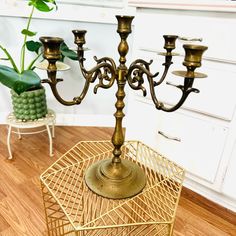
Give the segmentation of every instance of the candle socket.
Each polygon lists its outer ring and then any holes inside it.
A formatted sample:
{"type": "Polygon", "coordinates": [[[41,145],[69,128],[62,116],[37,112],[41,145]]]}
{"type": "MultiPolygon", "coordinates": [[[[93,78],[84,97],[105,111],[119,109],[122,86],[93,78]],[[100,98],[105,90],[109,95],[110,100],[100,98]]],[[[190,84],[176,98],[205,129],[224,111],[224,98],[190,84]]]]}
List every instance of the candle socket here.
{"type": "Polygon", "coordinates": [[[185,51],[185,56],[184,60],[183,65],[187,67],[191,67],[196,68],[201,66],[202,56],[205,50],[207,50],[208,47],[200,45],[185,44],[187,45],[183,45],[183,47],[185,51]]]}
{"type": "Polygon", "coordinates": [[[118,26],[117,31],[120,35],[120,33],[124,33],[128,34],[132,32],[131,27],[132,21],[134,17],[132,16],[123,16],[117,15],[116,17],[118,22],[118,26]]]}
{"type": "Polygon", "coordinates": [[[176,39],[179,37],[176,35],[163,35],[165,41],[164,48],[165,50],[166,48],[167,54],[171,54],[171,51],[175,49],[175,45],[176,39]]]}
{"type": "Polygon", "coordinates": [[[42,42],[44,50],[43,53],[43,57],[49,61],[51,60],[55,60],[55,61],[60,59],[61,58],[61,54],[60,47],[61,43],[65,41],[61,38],[57,37],[40,37],[40,41],[42,42]]]}
{"type": "Polygon", "coordinates": [[[72,31],[74,35],[74,43],[78,45],[79,46],[81,46],[86,43],[85,38],[85,34],[88,32],[85,30],[72,30],[72,31]]]}
{"type": "Polygon", "coordinates": [[[187,45],[183,45],[183,47],[185,51],[185,56],[184,60],[183,65],[187,67],[187,71],[186,76],[188,78],[195,78],[194,70],[198,67],[200,67],[201,66],[202,56],[205,50],[207,50],[208,47],[200,45],[199,45],[185,44],[187,45]]]}

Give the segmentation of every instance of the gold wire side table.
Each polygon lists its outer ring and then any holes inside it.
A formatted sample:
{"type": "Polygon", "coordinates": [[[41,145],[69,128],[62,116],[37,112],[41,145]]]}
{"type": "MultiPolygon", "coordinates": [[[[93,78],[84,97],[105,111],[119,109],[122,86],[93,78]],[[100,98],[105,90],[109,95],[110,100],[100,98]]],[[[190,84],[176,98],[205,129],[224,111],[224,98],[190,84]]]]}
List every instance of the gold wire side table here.
{"type": "Polygon", "coordinates": [[[77,144],[46,170],[40,177],[44,204],[45,210],[48,235],[53,236],[67,235],[76,236],[163,236],[172,235],[175,217],[184,177],[185,171],[180,167],[152,149],[139,141],[126,141],[122,148],[122,157],[136,163],[145,171],[147,178],[147,184],[141,193],[131,198],[118,200],[108,199],[100,196],[89,190],[84,180],[85,171],[92,163],[112,157],[113,146],[110,141],[84,141],[77,144]]]}

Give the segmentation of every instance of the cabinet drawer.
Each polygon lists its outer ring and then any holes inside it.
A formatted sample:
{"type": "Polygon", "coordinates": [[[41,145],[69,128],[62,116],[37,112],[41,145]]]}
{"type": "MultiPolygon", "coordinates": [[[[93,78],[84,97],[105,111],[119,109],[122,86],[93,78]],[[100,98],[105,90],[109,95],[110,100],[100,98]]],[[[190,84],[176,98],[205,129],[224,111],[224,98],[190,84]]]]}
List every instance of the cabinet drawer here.
{"type": "Polygon", "coordinates": [[[127,139],[138,139],[157,150],[159,152],[186,169],[188,173],[198,177],[208,182],[213,183],[220,163],[227,132],[227,128],[213,124],[210,122],[198,119],[178,112],[172,113],[166,113],[158,111],[151,105],[147,104],[143,104],[139,102],[138,106],[136,105],[140,109],[130,110],[129,109],[126,136],[127,139]]]}

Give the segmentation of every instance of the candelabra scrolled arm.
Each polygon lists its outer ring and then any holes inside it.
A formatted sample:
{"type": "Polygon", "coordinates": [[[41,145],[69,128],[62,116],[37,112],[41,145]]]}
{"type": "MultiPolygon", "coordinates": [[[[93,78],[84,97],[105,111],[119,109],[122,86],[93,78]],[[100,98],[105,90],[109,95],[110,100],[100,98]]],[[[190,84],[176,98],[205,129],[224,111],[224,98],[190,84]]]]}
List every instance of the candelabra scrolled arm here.
{"type": "Polygon", "coordinates": [[[154,81],[154,87],[158,86],[158,85],[162,84],[166,77],[168,73],[169,69],[171,65],[172,63],[173,65],[172,59],[173,55],[177,55],[178,54],[171,52],[175,49],[176,39],[179,37],[176,35],[163,35],[164,41],[165,41],[164,48],[167,51],[163,53],[160,53],[160,55],[165,56],[165,61],[162,65],[164,66],[164,70],[159,80],[158,81],[154,81]]]}
{"type": "Polygon", "coordinates": [[[95,56],[94,57],[95,62],[96,61],[97,65],[92,68],[93,69],[87,70],[84,65],[84,61],[86,60],[84,57],[84,50],[83,46],[85,43],[85,35],[87,31],[85,30],[73,30],[74,37],[74,41],[77,46],[77,52],[80,69],[84,78],[92,83],[98,78],[99,82],[95,87],[94,89],[94,93],[97,93],[98,88],[110,88],[113,84],[115,80],[116,76],[116,66],[114,60],[108,57],[103,57],[99,59],[95,56]],[[103,82],[106,81],[106,83],[103,82]]]}
{"type": "MultiPolygon", "coordinates": [[[[131,64],[128,70],[127,76],[127,80],[130,87],[135,90],[142,90],[143,94],[143,96],[146,96],[147,93],[145,88],[143,87],[144,81],[144,75],[145,75],[150,78],[154,78],[154,77],[158,76],[159,72],[152,74],[150,71],[150,65],[151,65],[153,61],[151,59],[150,62],[146,62],[146,61],[141,59],[137,59],[131,64]]],[[[154,87],[154,83],[153,81],[153,85],[154,87]]]]}
{"type": "MultiPolygon", "coordinates": [[[[147,77],[152,78],[159,76],[159,72],[152,74],[149,67],[153,61],[151,60],[149,63],[141,59],[138,59],[133,62],[130,67],[128,73],[128,80],[129,84],[132,89],[137,90],[141,89],[143,92],[144,97],[146,94],[146,90],[142,85],[144,81],[143,80],[143,76],[145,73],[147,77]]],[[[165,41],[164,48],[166,52],[160,54],[164,56],[165,56],[165,61],[162,65],[164,66],[164,70],[159,80],[157,81],[153,81],[153,86],[155,87],[161,84],[162,84],[166,77],[170,67],[172,63],[173,65],[172,59],[173,55],[177,55],[171,51],[175,49],[175,45],[176,39],[179,37],[176,35],[163,35],[165,41]]]]}
{"type": "Polygon", "coordinates": [[[185,51],[185,56],[183,64],[186,68],[188,70],[184,71],[175,71],[172,73],[178,76],[184,77],[184,85],[175,85],[168,83],[166,84],[174,86],[182,91],[182,95],[178,102],[173,106],[172,107],[168,107],[156,99],[154,88],[153,89],[150,85],[151,90],[152,100],[153,100],[155,104],[157,109],[167,112],[172,112],[180,108],[183,104],[191,92],[198,93],[200,93],[198,89],[192,87],[193,85],[194,79],[198,78],[202,78],[206,77],[206,75],[202,73],[195,72],[195,69],[201,66],[202,56],[204,52],[208,48],[206,47],[207,46],[186,44],[187,45],[183,45],[183,47],[185,51]]]}
{"type": "Polygon", "coordinates": [[[192,87],[194,80],[193,78],[185,78],[184,81],[184,85],[175,85],[168,82],[167,83],[167,84],[175,87],[181,90],[182,94],[182,95],[179,100],[175,105],[168,107],[162,102],[158,100],[156,94],[155,90],[155,86],[153,86],[154,83],[153,78],[149,77],[147,77],[149,84],[151,97],[156,109],[161,110],[167,112],[172,112],[180,108],[183,104],[187,98],[190,93],[193,92],[198,93],[199,91],[199,90],[192,87]]]}
{"type": "Polygon", "coordinates": [[[115,63],[111,58],[105,57],[98,59],[95,55],[94,59],[97,63],[97,65],[91,69],[90,70],[86,70],[82,62],[80,62],[80,67],[82,74],[85,79],[91,83],[94,83],[97,78],[99,81],[99,82],[94,88],[94,93],[96,94],[99,87],[106,89],[111,88],[114,83],[116,76],[116,67],[115,63]]]}
{"type": "Polygon", "coordinates": [[[207,48],[207,47],[195,45],[183,45],[186,52],[185,61],[184,59],[183,65],[185,65],[188,71],[178,71],[172,72],[179,76],[184,77],[184,85],[174,85],[170,83],[166,84],[171,85],[181,90],[182,94],[180,98],[176,104],[172,106],[168,106],[162,102],[157,99],[156,92],[156,87],[162,83],[165,79],[170,66],[172,63],[172,53],[167,51],[164,55],[165,55],[165,63],[163,64],[165,68],[160,80],[155,82],[154,78],[158,75],[158,72],[153,75],[150,71],[150,66],[153,61],[147,62],[141,59],[134,61],[131,65],[128,70],[127,77],[128,82],[131,88],[135,90],[143,90],[143,96],[146,96],[147,92],[146,88],[143,86],[144,82],[144,77],[146,77],[148,81],[149,85],[150,92],[152,100],[155,105],[156,109],[161,110],[167,112],[171,112],[175,111],[181,107],[186,100],[190,93],[193,92],[197,93],[200,91],[197,89],[192,87],[195,78],[201,78],[205,77],[205,74],[195,72],[196,68],[201,66],[201,62],[202,54],[207,48]]]}
{"type": "Polygon", "coordinates": [[[91,70],[87,70],[83,67],[81,68],[82,74],[85,80],[85,83],[82,91],[80,95],[75,97],[74,97],[72,101],[67,101],[62,98],[59,93],[57,89],[57,83],[64,80],[56,78],[56,71],[53,73],[48,71],[48,76],[49,78],[42,81],[43,83],[47,83],[49,84],[54,95],[57,100],[62,104],[67,106],[76,105],[80,104],[86,95],[89,88],[90,84],[95,82],[96,78],[97,80],[98,78],[99,82],[94,88],[94,93],[96,94],[99,87],[104,88],[106,89],[111,87],[114,83],[116,76],[116,70],[114,66],[110,63],[104,62],[105,58],[104,60],[100,59],[96,61],[100,64],[98,64],[93,68],[91,70]]]}
{"type": "Polygon", "coordinates": [[[86,95],[90,85],[90,83],[94,83],[97,77],[99,81],[94,89],[94,93],[97,93],[98,88],[109,88],[113,85],[116,78],[116,67],[115,63],[111,58],[105,57],[98,59],[95,56],[94,58],[97,64],[96,66],[89,70],[86,70],[84,63],[85,59],[84,54],[83,44],[85,43],[84,34],[85,36],[86,31],[81,30],[77,30],[73,32],[76,36],[75,40],[78,46],[77,52],[79,65],[81,70],[82,75],[85,79],[85,83],[82,91],[79,96],[74,97],[70,102],[66,100],[61,97],[57,89],[57,83],[64,80],[56,78],[57,71],[56,62],[61,58],[60,45],[63,41],[63,39],[56,37],[41,37],[40,40],[43,44],[44,48],[44,52],[43,57],[47,60],[49,64],[47,68],[48,79],[41,81],[49,84],[54,95],[57,100],[62,104],[67,106],[76,105],[80,104],[86,95]]]}
{"type": "Polygon", "coordinates": [[[73,30],[74,37],[74,41],[77,46],[77,51],[78,59],[81,71],[84,78],[91,83],[94,83],[97,78],[98,78],[99,82],[95,87],[94,89],[94,93],[97,93],[97,89],[101,87],[106,89],[111,87],[114,83],[116,76],[116,66],[114,60],[108,57],[105,57],[98,59],[95,55],[94,60],[96,61],[97,65],[91,69],[87,70],[84,65],[85,58],[84,57],[84,50],[83,46],[86,42],[85,38],[86,30],[73,30]]]}
{"type": "MultiPolygon", "coordinates": [[[[167,84],[175,87],[181,90],[182,94],[182,95],[179,100],[175,105],[168,107],[163,103],[162,102],[158,102],[157,104],[154,102],[156,106],[157,109],[160,110],[167,112],[171,112],[175,111],[181,107],[184,103],[191,92],[198,93],[199,93],[199,90],[195,88],[192,87],[194,80],[193,78],[185,78],[184,81],[184,85],[175,85],[168,82],[167,83],[167,84]]],[[[152,95],[153,102],[154,101],[155,101],[153,97],[152,95]]]]}
{"type": "Polygon", "coordinates": [[[169,69],[171,65],[172,63],[173,65],[172,59],[172,55],[166,55],[165,58],[165,63],[161,64],[164,66],[164,70],[162,75],[160,79],[158,81],[154,81],[154,85],[155,87],[161,84],[162,84],[166,77],[168,73],[169,69]]]}
{"type": "Polygon", "coordinates": [[[61,38],[57,37],[49,37],[45,36],[47,37],[40,37],[40,41],[42,42],[44,51],[43,52],[43,56],[48,62],[47,72],[48,78],[43,80],[42,79],[42,83],[47,83],[49,84],[55,98],[62,104],[68,106],[79,104],[81,103],[87,92],[89,87],[89,81],[86,81],[83,89],[79,97],[74,97],[73,100],[69,101],[66,100],[61,97],[57,89],[57,83],[63,81],[63,79],[57,78],[57,74],[58,68],[57,70],[56,62],[61,59],[61,57],[60,44],[65,41],[61,38]]]}
{"type": "Polygon", "coordinates": [[[62,104],[68,106],[76,105],[80,104],[82,100],[83,100],[86,95],[89,88],[90,83],[87,79],[86,81],[83,89],[80,95],[73,98],[73,100],[69,101],[66,100],[62,98],[57,89],[57,83],[61,82],[64,80],[60,78],[56,78],[56,71],[52,71],[48,70],[47,72],[48,76],[48,79],[44,79],[43,78],[42,83],[48,83],[54,96],[57,100],[58,101],[62,104]]]}

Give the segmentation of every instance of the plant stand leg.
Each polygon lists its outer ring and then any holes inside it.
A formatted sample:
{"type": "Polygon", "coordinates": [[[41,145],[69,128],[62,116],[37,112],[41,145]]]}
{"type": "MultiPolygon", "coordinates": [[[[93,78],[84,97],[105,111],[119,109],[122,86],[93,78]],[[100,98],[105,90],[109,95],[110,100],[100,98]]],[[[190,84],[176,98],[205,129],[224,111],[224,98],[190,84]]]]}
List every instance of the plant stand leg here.
{"type": "Polygon", "coordinates": [[[53,121],[52,124],[51,128],[52,130],[52,138],[55,138],[55,121],[53,121]]]}
{"type": "Polygon", "coordinates": [[[10,140],[12,127],[10,124],[8,127],[7,143],[7,144],[9,155],[8,159],[12,159],[12,154],[10,144],[10,140]]]}
{"type": "Polygon", "coordinates": [[[21,129],[17,128],[18,139],[21,139],[21,135],[20,130],[21,129]]]}

